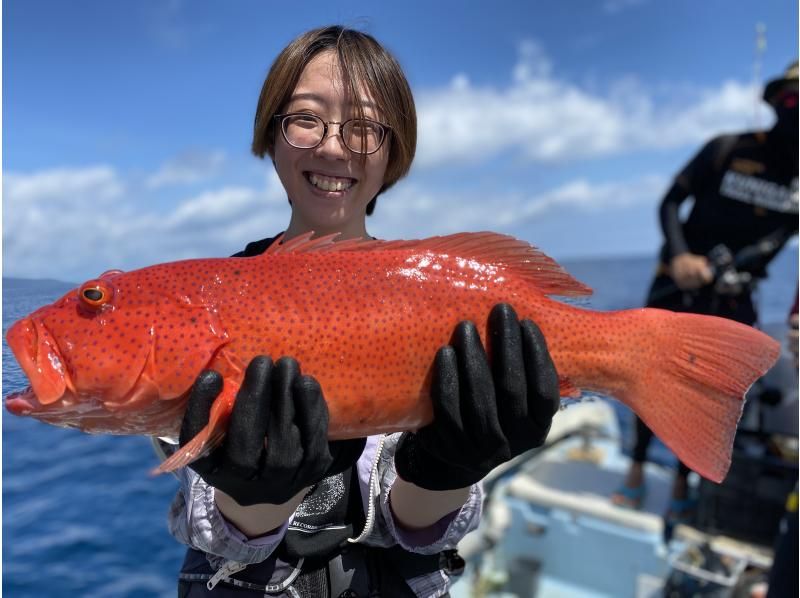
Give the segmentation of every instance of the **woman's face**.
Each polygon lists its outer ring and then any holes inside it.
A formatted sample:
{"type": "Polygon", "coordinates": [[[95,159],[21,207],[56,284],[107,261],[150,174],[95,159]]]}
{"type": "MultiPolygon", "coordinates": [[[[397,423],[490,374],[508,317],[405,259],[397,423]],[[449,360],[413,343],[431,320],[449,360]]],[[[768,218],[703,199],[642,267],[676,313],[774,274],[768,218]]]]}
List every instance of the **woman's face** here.
{"type": "MultiPolygon", "coordinates": [[[[362,160],[361,155],[350,151],[342,142],[338,126],[328,127],[328,134],[319,146],[309,149],[297,149],[288,144],[280,131],[276,133],[274,160],[277,172],[292,204],[292,215],[287,234],[289,238],[312,230],[319,235],[340,232],[343,238],[366,237],[366,207],[383,185],[388,159],[390,139],[385,140],[379,150],[362,160]]],[[[363,105],[365,118],[381,121],[370,96],[363,90],[360,97],[353,99],[344,87],[336,54],[330,50],[316,55],[305,68],[287,105],[283,107],[282,113],[310,112],[326,121],[342,122],[357,116],[355,101],[363,105]]]]}

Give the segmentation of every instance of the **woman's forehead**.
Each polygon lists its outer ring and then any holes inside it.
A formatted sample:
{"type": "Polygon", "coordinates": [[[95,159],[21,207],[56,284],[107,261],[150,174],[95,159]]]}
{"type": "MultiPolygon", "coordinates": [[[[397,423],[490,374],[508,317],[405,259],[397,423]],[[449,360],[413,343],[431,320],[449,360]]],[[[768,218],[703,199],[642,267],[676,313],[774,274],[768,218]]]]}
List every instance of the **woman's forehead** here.
{"type": "Polygon", "coordinates": [[[353,98],[349,87],[345,86],[342,70],[336,53],[329,50],[316,55],[306,66],[303,70],[293,92],[289,98],[289,102],[302,101],[307,101],[319,104],[323,107],[331,107],[335,105],[343,105],[350,108],[360,104],[365,109],[376,109],[373,98],[362,82],[357,82],[358,98],[353,98]]]}

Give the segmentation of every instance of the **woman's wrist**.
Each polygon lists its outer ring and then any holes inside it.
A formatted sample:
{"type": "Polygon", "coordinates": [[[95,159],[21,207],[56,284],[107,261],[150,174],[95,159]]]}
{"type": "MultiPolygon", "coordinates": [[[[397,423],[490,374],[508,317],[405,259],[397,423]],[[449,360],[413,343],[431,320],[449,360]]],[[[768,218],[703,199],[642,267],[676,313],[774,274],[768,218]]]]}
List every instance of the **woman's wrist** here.
{"type": "Polygon", "coordinates": [[[441,491],[432,491],[417,486],[398,477],[390,489],[389,498],[390,507],[396,523],[405,530],[414,531],[429,527],[448,515],[460,509],[468,500],[470,493],[470,487],[441,491]]]}
{"type": "Polygon", "coordinates": [[[306,487],[284,504],[258,504],[247,506],[243,506],[238,503],[230,496],[217,488],[214,488],[214,500],[221,514],[233,525],[246,536],[251,539],[271,533],[281,527],[294,512],[310,489],[306,487]]]}

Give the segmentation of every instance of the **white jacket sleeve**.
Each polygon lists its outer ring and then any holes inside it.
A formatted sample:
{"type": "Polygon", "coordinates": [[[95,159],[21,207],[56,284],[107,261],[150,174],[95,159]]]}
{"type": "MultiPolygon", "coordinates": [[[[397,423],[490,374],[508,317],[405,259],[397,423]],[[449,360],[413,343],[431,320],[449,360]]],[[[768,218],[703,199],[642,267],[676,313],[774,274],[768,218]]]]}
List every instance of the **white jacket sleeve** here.
{"type": "Polygon", "coordinates": [[[394,455],[400,434],[369,438],[362,459],[357,463],[362,498],[367,519],[364,531],[357,540],[366,544],[387,547],[397,544],[410,551],[422,554],[431,554],[454,548],[467,533],[477,528],[481,516],[483,497],[482,487],[478,483],[471,487],[468,499],[461,508],[428,528],[411,532],[403,530],[396,524],[389,502],[389,493],[397,476],[394,466],[394,455]]]}
{"type": "Polygon", "coordinates": [[[168,524],[171,534],[180,542],[198,550],[228,560],[250,564],[260,562],[269,557],[284,537],[288,525],[288,521],[272,533],[250,540],[232,524],[227,521],[217,507],[214,497],[215,490],[190,468],[183,468],[175,473],[182,484],[172,504],[168,516],[168,524]]]}
{"type": "MultiPolygon", "coordinates": [[[[409,551],[424,554],[432,554],[455,546],[468,532],[476,528],[479,522],[483,495],[479,485],[474,485],[465,504],[456,512],[444,518],[429,528],[412,532],[403,531],[395,523],[389,503],[389,492],[396,477],[393,460],[399,434],[368,437],[364,451],[357,463],[358,480],[366,519],[365,527],[358,537],[351,540],[369,545],[387,547],[398,544],[409,551]]],[[[247,564],[260,562],[269,557],[284,537],[291,518],[273,533],[250,540],[223,517],[214,500],[214,488],[205,483],[192,469],[184,468],[175,473],[182,485],[170,508],[168,525],[171,533],[180,542],[198,550],[221,558],[247,564]]]]}

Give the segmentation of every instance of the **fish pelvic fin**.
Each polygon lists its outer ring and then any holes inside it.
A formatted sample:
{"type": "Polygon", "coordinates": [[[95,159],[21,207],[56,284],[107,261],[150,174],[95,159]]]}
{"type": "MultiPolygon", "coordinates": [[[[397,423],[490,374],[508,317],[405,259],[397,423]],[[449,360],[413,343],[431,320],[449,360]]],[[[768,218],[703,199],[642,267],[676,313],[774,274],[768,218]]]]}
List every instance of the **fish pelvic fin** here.
{"type": "Polygon", "coordinates": [[[406,240],[386,241],[367,239],[350,239],[336,242],[337,234],[312,238],[315,233],[309,232],[285,241],[282,236],[273,243],[262,256],[290,253],[325,252],[395,251],[440,254],[494,265],[528,281],[543,294],[573,297],[592,295],[591,288],[575,279],[554,260],[526,242],[507,235],[491,232],[472,232],[433,237],[419,240],[406,240]]]}
{"type": "Polygon", "coordinates": [[[574,398],[579,398],[582,394],[581,390],[570,380],[567,378],[560,375],[558,379],[559,385],[559,393],[561,397],[574,398]]]}
{"type": "Polygon", "coordinates": [[[623,399],[661,440],[690,468],[711,481],[720,483],[728,472],[736,429],[743,410],[745,395],[752,384],[773,366],[780,354],[780,344],[769,336],[749,326],[718,317],[672,312],[650,308],[636,311],[653,320],[657,346],[662,348],[660,353],[637,353],[636,359],[643,359],[639,366],[647,372],[623,399]]]}
{"type": "Polygon", "coordinates": [[[150,473],[154,475],[171,472],[187,465],[204,456],[208,455],[211,451],[220,446],[226,435],[229,420],[239,388],[239,384],[225,378],[222,391],[212,404],[208,423],[199,433],[186,444],[174,453],[150,473]]]}

